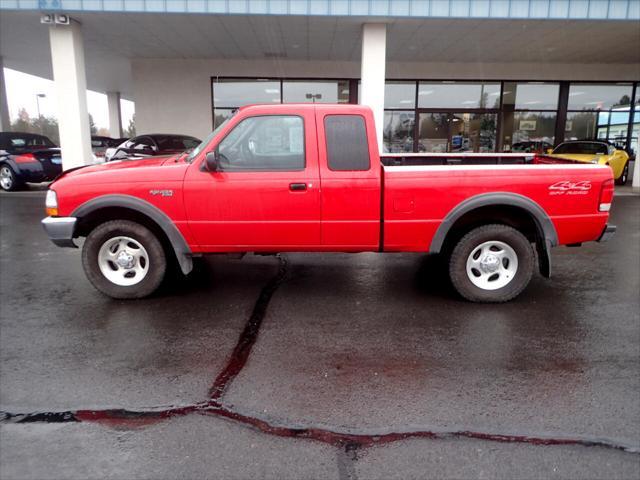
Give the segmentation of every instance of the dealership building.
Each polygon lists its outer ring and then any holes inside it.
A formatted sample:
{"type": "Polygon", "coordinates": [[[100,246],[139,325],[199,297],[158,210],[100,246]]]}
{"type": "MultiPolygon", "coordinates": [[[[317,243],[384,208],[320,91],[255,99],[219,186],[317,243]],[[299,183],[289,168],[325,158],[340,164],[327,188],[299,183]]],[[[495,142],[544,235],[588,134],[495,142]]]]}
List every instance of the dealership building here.
{"type": "MultiPolygon", "coordinates": [[[[181,133],[203,138],[239,106],[252,103],[311,102],[361,103],[373,108],[381,146],[388,152],[484,152],[541,151],[567,139],[604,138],[635,154],[640,134],[640,88],[640,0],[39,0],[0,0],[0,56],[5,67],[55,80],[59,106],[58,115],[65,167],[81,164],[90,154],[86,88],[108,94],[111,136],[121,137],[120,97],[135,101],[137,133],[181,133]]],[[[8,124],[5,87],[0,89],[1,126],[8,124]]]]}

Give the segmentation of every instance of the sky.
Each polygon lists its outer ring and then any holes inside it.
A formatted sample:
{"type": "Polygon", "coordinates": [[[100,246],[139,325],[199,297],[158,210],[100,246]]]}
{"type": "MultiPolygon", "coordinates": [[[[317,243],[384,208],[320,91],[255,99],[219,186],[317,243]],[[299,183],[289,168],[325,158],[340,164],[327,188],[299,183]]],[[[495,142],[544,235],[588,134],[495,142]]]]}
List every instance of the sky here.
{"type": "MultiPolygon", "coordinates": [[[[4,68],[9,115],[12,121],[16,119],[20,108],[25,108],[31,118],[38,117],[38,103],[41,115],[56,117],[58,107],[55,94],[54,82],[50,80],[10,69],[4,68]],[[47,97],[37,99],[36,94],[45,94],[47,97]]],[[[87,93],[88,109],[93,118],[95,124],[98,129],[109,127],[108,116],[107,98],[105,94],[88,90],[87,93]]],[[[134,112],[134,102],[126,100],[121,100],[121,111],[123,128],[127,127],[134,112]]]]}

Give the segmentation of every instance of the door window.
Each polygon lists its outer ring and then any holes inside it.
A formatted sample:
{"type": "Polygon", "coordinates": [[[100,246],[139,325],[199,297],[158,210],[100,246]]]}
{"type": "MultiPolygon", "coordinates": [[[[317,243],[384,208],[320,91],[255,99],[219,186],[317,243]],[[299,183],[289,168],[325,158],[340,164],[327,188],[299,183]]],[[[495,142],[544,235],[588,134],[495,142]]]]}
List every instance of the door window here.
{"type": "Polygon", "coordinates": [[[370,161],[368,147],[368,139],[366,133],[364,118],[358,115],[327,115],[324,120],[326,141],[327,157],[329,169],[335,171],[365,171],[370,169],[370,161]]]}
{"type": "Polygon", "coordinates": [[[217,150],[220,166],[223,171],[299,171],[305,169],[304,138],[304,127],[302,118],[297,116],[262,116],[247,118],[239,123],[219,144],[217,150]]]}

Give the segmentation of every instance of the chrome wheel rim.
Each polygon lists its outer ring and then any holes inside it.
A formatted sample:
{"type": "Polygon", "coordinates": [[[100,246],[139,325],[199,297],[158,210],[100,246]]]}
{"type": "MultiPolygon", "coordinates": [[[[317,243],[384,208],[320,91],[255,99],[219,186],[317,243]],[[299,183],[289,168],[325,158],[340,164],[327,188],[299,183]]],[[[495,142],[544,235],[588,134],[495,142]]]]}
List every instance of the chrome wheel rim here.
{"type": "Polygon", "coordinates": [[[7,190],[11,188],[13,184],[13,181],[12,174],[8,167],[5,166],[0,169],[0,185],[3,189],[7,190]]]}
{"type": "Polygon", "coordinates": [[[98,263],[101,273],[111,282],[120,286],[130,286],[135,285],[142,281],[147,275],[149,268],[149,257],[146,250],[141,243],[132,238],[124,236],[118,236],[110,239],[103,243],[98,254],[98,263]]]}
{"type": "Polygon", "coordinates": [[[496,290],[504,287],[512,281],[516,274],[518,267],[518,259],[515,250],[506,243],[499,241],[487,241],[474,248],[468,257],[466,264],[466,270],[469,280],[476,286],[484,290],[496,290]]]}

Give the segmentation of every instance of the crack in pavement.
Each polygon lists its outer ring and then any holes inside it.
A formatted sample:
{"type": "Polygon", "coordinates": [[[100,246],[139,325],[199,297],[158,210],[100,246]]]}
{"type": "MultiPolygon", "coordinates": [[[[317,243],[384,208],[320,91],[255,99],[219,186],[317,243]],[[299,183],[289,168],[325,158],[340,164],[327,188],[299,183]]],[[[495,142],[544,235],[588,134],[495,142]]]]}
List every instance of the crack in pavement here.
{"type": "Polygon", "coordinates": [[[384,430],[374,433],[360,433],[332,429],[319,426],[293,426],[274,422],[268,418],[244,414],[222,404],[221,400],[230,385],[245,366],[256,341],[271,298],[286,277],[288,264],[285,256],[277,255],[279,266],[277,273],[263,287],[255,304],[253,310],[225,367],[216,378],[209,392],[209,399],[203,402],[181,406],[146,408],[137,410],[123,409],[101,409],[91,410],[83,409],[53,412],[14,413],[0,410],[0,423],[52,423],[91,422],[117,427],[134,427],[150,425],[170,418],[192,414],[199,414],[225,418],[244,425],[250,426],[264,433],[280,437],[312,439],[340,448],[338,455],[338,468],[341,480],[356,479],[355,465],[358,449],[414,438],[445,439],[464,438],[507,443],[521,443],[537,445],[575,445],[603,447],[636,454],[640,453],[640,446],[611,438],[580,436],[565,436],[534,434],[512,434],[466,430],[441,430],[428,428],[395,432],[384,430]]]}

